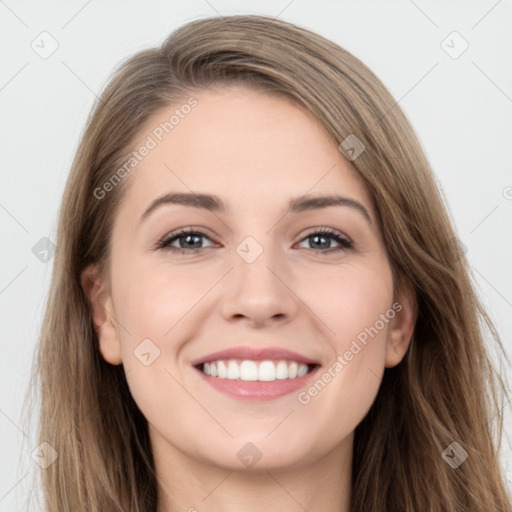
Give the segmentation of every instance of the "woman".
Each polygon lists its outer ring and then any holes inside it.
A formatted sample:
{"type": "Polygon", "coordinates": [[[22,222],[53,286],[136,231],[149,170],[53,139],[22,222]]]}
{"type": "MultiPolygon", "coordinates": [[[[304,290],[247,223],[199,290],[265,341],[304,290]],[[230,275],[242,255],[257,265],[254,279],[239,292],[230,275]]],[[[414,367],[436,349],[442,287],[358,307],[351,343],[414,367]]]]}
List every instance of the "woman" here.
{"type": "Polygon", "coordinates": [[[333,43],[305,29],[268,17],[251,15],[204,19],[180,27],[158,48],[140,52],[120,67],[99,99],[79,146],[63,198],[52,284],[40,344],[38,368],[42,388],[41,441],[49,444],[58,456],[42,471],[47,510],[194,511],[268,510],[486,512],[512,510],[497,457],[502,421],[500,399],[507,392],[487,353],[484,338],[488,330],[503,351],[503,347],[472,286],[467,264],[428,163],[405,115],[382,84],[360,61],[333,43]]]}

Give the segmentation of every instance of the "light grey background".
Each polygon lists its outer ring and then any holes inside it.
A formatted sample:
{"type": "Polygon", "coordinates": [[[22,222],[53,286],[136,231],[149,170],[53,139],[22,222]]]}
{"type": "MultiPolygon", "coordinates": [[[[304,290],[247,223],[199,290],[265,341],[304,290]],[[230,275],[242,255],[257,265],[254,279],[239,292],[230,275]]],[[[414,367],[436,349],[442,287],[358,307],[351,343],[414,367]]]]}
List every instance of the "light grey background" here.
{"type": "MultiPolygon", "coordinates": [[[[477,286],[505,344],[509,358],[512,354],[512,236],[512,62],[512,0],[428,2],[424,0],[368,1],[249,1],[197,0],[188,2],[156,1],[151,2],[86,0],[61,2],[0,0],[0,43],[3,50],[0,80],[1,156],[0,222],[2,235],[2,264],[0,268],[0,306],[2,312],[0,374],[0,511],[18,511],[39,468],[30,455],[37,445],[35,434],[36,410],[31,421],[23,422],[22,407],[51,273],[51,262],[42,262],[31,250],[44,236],[55,242],[57,214],[67,174],[89,110],[117,63],[140,49],[158,44],[175,28],[193,19],[221,14],[263,13],[303,25],[340,44],[367,64],[387,86],[411,120],[436,173],[475,274],[477,286]],[[59,46],[51,56],[47,55],[53,44],[59,46]]],[[[508,423],[501,454],[512,487],[512,427],[508,423]]],[[[509,423],[511,404],[504,409],[509,423]]]]}

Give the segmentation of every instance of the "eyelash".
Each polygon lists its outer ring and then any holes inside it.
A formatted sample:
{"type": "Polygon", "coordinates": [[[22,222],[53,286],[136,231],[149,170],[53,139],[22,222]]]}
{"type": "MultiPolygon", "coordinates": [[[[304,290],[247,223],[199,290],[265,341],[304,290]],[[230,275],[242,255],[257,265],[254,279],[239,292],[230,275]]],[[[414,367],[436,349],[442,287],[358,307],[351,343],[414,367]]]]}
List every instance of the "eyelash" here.
{"type": "MultiPolygon", "coordinates": [[[[171,246],[171,243],[186,235],[192,234],[201,236],[212,240],[205,232],[199,229],[189,228],[185,228],[176,233],[172,233],[161,240],[157,243],[155,249],[170,251],[180,254],[200,253],[205,247],[194,249],[187,249],[171,246]]],[[[329,228],[321,228],[306,235],[300,242],[301,242],[314,235],[321,235],[330,237],[341,245],[338,247],[325,249],[323,250],[307,249],[317,253],[324,254],[353,249],[353,242],[341,235],[341,233],[329,228]]]]}

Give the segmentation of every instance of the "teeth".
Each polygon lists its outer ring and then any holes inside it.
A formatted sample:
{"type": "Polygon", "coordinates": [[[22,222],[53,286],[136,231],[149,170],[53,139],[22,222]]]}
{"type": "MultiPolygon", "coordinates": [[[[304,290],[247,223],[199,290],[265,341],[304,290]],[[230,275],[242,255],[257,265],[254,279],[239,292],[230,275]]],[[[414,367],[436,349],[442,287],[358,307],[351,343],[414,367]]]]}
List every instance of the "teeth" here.
{"type": "Polygon", "coordinates": [[[233,361],[229,361],[228,365],[226,378],[228,378],[234,380],[238,379],[240,376],[240,369],[238,365],[233,361]]]}
{"type": "Polygon", "coordinates": [[[218,377],[219,378],[227,378],[227,368],[223,361],[219,361],[217,365],[218,377]]]}
{"type": "MultiPolygon", "coordinates": [[[[239,376],[240,380],[249,381],[255,381],[259,380],[259,373],[257,364],[254,361],[244,360],[240,365],[240,374],[239,376]]],[[[218,361],[220,365],[223,361],[218,361]]]]}
{"type": "Polygon", "coordinates": [[[269,360],[258,362],[250,360],[244,360],[240,362],[233,360],[225,361],[221,360],[203,364],[203,372],[207,375],[224,379],[248,381],[271,381],[288,379],[292,379],[304,376],[308,373],[308,365],[294,361],[290,362],[282,360],[277,362],[269,360]]]}

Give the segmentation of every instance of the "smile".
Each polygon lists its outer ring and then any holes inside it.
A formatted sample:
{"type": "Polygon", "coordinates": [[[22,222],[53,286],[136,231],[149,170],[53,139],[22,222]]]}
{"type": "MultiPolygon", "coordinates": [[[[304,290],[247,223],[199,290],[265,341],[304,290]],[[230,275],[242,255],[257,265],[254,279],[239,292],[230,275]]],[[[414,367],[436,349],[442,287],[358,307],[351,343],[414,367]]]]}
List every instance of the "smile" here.
{"type": "Polygon", "coordinates": [[[219,360],[213,362],[197,364],[194,368],[201,379],[210,387],[232,398],[239,400],[256,402],[273,400],[283,396],[298,392],[307,386],[310,381],[322,366],[318,364],[306,364],[293,361],[276,361],[266,360],[257,362],[249,360],[219,360]]]}
{"type": "Polygon", "coordinates": [[[233,398],[252,401],[271,400],[297,391],[306,386],[321,366],[319,361],[302,354],[280,347],[266,347],[244,346],[240,345],[221,350],[196,359],[190,363],[204,383],[216,390],[233,398]]]}

